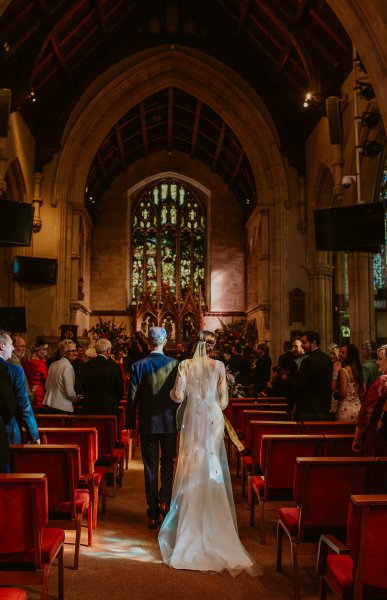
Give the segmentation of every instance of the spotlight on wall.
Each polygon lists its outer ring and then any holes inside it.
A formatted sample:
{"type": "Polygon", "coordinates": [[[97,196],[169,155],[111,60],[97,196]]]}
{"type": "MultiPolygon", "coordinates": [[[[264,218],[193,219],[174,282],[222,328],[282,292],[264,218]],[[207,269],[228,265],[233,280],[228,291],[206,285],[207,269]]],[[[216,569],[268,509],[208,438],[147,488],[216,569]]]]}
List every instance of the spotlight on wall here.
{"type": "Polygon", "coordinates": [[[362,152],[364,156],[369,157],[375,157],[381,153],[385,145],[375,140],[371,140],[373,141],[368,141],[364,142],[363,146],[360,147],[362,152]]]}
{"type": "Polygon", "coordinates": [[[369,101],[375,97],[375,92],[373,87],[370,83],[357,80],[355,89],[360,91],[360,95],[366,100],[369,101]]]}
{"type": "Polygon", "coordinates": [[[379,111],[374,110],[376,111],[370,112],[363,112],[362,114],[361,121],[361,125],[368,128],[368,129],[372,129],[376,127],[379,123],[381,119],[381,116],[379,112],[379,111]]]}
{"type": "Polygon", "coordinates": [[[313,101],[313,96],[311,92],[307,92],[304,99],[303,106],[304,108],[308,108],[313,101]]]}

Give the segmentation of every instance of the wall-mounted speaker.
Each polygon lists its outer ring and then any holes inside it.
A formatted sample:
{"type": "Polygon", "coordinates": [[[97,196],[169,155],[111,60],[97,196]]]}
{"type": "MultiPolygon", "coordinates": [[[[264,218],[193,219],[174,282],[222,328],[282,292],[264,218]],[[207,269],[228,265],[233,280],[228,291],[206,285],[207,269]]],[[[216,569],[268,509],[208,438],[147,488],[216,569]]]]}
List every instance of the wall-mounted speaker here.
{"type": "Polygon", "coordinates": [[[334,96],[326,98],[326,109],[328,121],[330,144],[333,145],[337,144],[341,144],[342,140],[343,131],[342,130],[342,118],[340,106],[340,101],[338,97],[334,96]]]}
{"type": "Polygon", "coordinates": [[[10,110],[11,98],[11,89],[2,88],[0,91],[0,137],[6,138],[8,134],[8,122],[10,110]]]}

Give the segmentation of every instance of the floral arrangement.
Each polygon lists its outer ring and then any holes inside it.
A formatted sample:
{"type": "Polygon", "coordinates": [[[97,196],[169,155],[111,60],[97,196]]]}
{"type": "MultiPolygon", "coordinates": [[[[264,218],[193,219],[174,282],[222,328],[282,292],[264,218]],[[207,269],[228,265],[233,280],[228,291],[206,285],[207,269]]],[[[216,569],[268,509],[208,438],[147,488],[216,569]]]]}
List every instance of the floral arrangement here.
{"type": "Polygon", "coordinates": [[[226,380],[228,387],[228,393],[230,398],[242,397],[246,397],[245,387],[238,383],[236,383],[235,378],[238,373],[233,373],[230,371],[228,366],[226,366],[226,380]]]}
{"type": "Polygon", "coordinates": [[[110,340],[112,344],[112,352],[122,351],[126,351],[128,345],[130,341],[130,337],[126,334],[126,326],[121,323],[117,326],[113,320],[102,321],[100,318],[99,322],[89,330],[85,330],[85,335],[95,341],[101,338],[104,338],[110,340]]]}

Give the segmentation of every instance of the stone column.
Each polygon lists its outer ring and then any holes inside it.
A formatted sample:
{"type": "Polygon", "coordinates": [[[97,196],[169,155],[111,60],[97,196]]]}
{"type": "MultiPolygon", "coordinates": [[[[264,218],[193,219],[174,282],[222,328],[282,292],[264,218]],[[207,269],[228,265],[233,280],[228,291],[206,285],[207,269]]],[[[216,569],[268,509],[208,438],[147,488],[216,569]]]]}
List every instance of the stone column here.
{"type": "Polygon", "coordinates": [[[371,255],[367,253],[349,253],[349,303],[350,325],[350,341],[359,347],[360,343],[365,340],[374,339],[375,323],[375,313],[373,299],[373,275],[371,259],[371,255]]]}
{"type": "Polygon", "coordinates": [[[78,283],[80,275],[80,233],[81,211],[77,209],[72,209],[72,226],[71,249],[71,268],[70,291],[70,324],[78,324],[77,314],[81,306],[78,299],[78,283]]]}
{"type": "Polygon", "coordinates": [[[324,351],[333,338],[332,321],[333,308],[332,289],[333,266],[326,264],[314,264],[308,266],[306,269],[309,284],[308,305],[308,316],[307,321],[310,325],[310,329],[320,333],[321,339],[321,346],[324,351]]]}
{"type": "Polygon", "coordinates": [[[33,194],[32,203],[34,207],[33,230],[34,234],[40,232],[42,225],[42,221],[40,215],[40,209],[43,202],[41,191],[41,186],[43,178],[43,174],[38,172],[33,172],[33,194]]]}

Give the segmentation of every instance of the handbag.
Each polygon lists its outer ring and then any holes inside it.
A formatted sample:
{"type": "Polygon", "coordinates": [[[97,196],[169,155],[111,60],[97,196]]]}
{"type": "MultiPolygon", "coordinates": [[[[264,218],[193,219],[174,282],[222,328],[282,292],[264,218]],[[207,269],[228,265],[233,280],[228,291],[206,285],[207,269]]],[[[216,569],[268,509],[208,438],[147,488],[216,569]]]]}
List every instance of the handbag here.
{"type": "Polygon", "coordinates": [[[187,401],[187,397],[185,396],[183,400],[179,405],[176,412],[176,427],[178,432],[182,431],[181,430],[183,421],[184,413],[186,407],[187,401]]]}

